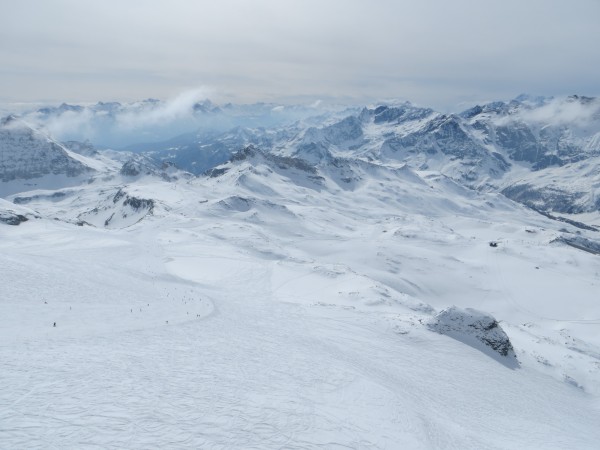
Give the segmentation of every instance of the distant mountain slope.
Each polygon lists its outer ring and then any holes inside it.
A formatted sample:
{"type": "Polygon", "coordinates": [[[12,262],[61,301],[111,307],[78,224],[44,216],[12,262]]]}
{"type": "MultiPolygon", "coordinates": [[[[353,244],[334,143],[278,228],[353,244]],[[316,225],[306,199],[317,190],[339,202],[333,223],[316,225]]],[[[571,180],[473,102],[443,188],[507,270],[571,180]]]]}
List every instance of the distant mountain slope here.
{"type": "MultiPolygon", "coordinates": [[[[130,145],[128,149],[154,159],[159,165],[166,162],[199,176],[228,161],[232,155],[249,145],[275,155],[299,158],[312,165],[335,162],[340,157],[394,167],[406,165],[415,170],[438,172],[469,188],[486,191],[500,192],[514,200],[548,213],[581,214],[600,210],[600,99],[580,96],[553,98],[531,97],[523,95],[508,102],[499,101],[477,106],[456,114],[442,113],[407,102],[375,105],[356,109],[321,111],[304,107],[286,107],[267,104],[218,106],[208,101],[193,103],[190,114],[199,125],[196,132],[189,132],[161,141],[130,145]]],[[[4,154],[3,180],[56,172],[71,175],[85,172],[90,164],[65,151],[62,146],[29,130],[17,141],[24,145],[27,138],[38,144],[26,144],[32,154],[4,154]],[[40,148],[50,146],[56,155],[48,160],[48,152],[41,158],[40,148]]],[[[98,130],[108,131],[124,126],[124,121],[152,117],[157,120],[156,129],[176,131],[180,125],[171,128],[156,115],[169,109],[167,104],[152,100],[132,104],[104,103],[85,107],[64,104],[57,108],[42,109],[30,116],[43,123],[72,118],[79,120],[89,114],[93,124],[104,124],[98,130]]],[[[78,153],[95,159],[94,150],[76,142],[67,144],[78,153]]]]}
{"type": "Polygon", "coordinates": [[[530,207],[552,213],[575,214],[600,211],[600,102],[596,99],[575,96],[556,99],[531,98],[523,96],[509,102],[495,102],[472,108],[459,114],[443,114],[407,103],[366,108],[341,118],[332,114],[321,117],[321,122],[304,122],[277,128],[237,128],[225,133],[199,133],[179,140],[176,145],[151,155],[160,160],[172,160],[186,170],[199,174],[225,161],[239,149],[251,144],[271,153],[300,158],[314,165],[340,157],[373,162],[393,166],[407,164],[413,169],[439,172],[470,188],[499,192],[530,207]]]}
{"type": "Polygon", "coordinates": [[[2,183],[18,179],[27,179],[38,178],[49,174],[73,177],[95,171],[92,167],[86,164],[85,159],[70,151],[62,145],[17,119],[10,117],[2,121],[0,128],[0,175],[2,183]]]}
{"type": "MultiPolygon", "coordinates": [[[[27,190],[42,188],[57,188],[80,183],[84,179],[105,168],[107,164],[75,152],[25,123],[13,117],[9,117],[0,123],[0,197],[27,190]]],[[[91,150],[86,148],[87,153],[91,150]]]]}

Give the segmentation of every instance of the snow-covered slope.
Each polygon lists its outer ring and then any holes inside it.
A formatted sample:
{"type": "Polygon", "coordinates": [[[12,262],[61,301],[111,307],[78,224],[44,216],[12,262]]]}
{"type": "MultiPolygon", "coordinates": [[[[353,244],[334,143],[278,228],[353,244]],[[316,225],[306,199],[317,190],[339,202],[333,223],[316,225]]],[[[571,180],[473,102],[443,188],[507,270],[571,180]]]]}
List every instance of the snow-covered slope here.
{"type": "MultiPolygon", "coordinates": [[[[473,190],[473,182],[456,175],[469,168],[490,182],[495,161],[476,159],[490,150],[481,139],[466,149],[456,143],[473,133],[468,120],[406,105],[367,109],[350,119],[329,118],[320,126],[293,126],[269,148],[247,146],[200,178],[162,172],[149,160],[128,155],[111,172],[75,187],[15,194],[0,202],[0,212],[28,218],[14,227],[0,221],[0,382],[0,441],[9,448],[98,446],[104,448],[475,448],[596,448],[600,437],[600,310],[597,295],[600,284],[599,236],[592,226],[540,214],[491,189],[473,190]],[[381,153],[385,140],[415,139],[415,148],[432,143],[418,131],[434,125],[431,132],[455,143],[424,154],[406,147],[381,153]]],[[[597,212],[586,212],[585,223],[600,223],[597,212]]],[[[522,163],[503,156],[510,168],[498,180],[522,163]]],[[[534,172],[541,174],[559,168],[554,166],[534,172]]]]}
{"type": "Polygon", "coordinates": [[[89,146],[73,142],[68,145],[80,152],[73,151],[40,131],[33,128],[19,119],[10,116],[2,121],[0,128],[0,197],[5,197],[12,194],[24,191],[38,189],[53,189],[80,184],[96,174],[109,171],[114,166],[114,162],[93,153],[89,146]]]}
{"type": "Polygon", "coordinates": [[[31,218],[37,217],[35,213],[29,209],[16,205],[3,199],[0,199],[0,223],[11,225],[18,225],[25,222],[31,218]]]}

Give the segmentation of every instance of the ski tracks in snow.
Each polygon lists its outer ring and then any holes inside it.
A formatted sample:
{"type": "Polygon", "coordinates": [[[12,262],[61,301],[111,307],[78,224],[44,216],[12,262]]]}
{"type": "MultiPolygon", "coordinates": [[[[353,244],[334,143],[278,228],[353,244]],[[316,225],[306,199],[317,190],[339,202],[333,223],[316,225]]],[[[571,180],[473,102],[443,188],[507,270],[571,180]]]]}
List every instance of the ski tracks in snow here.
{"type": "MultiPolygon", "coordinates": [[[[557,401],[541,399],[542,405],[523,411],[523,392],[544,393],[544,388],[512,371],[443,336],[417,331],[401,337],[359,311],[298,305],[277,301],[272,280],[273,263],[230,253],[213,256],[201,249],[187,249],[185,253],[164,253],[170,273],[195,284],[198,294],[214,303],[216,312],[202,319],[78,338],[41,340],[21,344],[18,351],[0,350],[10,369],[0,372],[3,389],[0,394],[0,442],[10,448],[122,448],[367,449],[398,448],[398,442],[408,448],[494,448],[498,434],[491,422],[506,429],[514,444],[527,438],[531,423],[546,433],[536,437],[538,443],[548,443],[554,431],[569,436],[569,443],[580,444],[578,430],[566,432],[562,414],[538,414],[569,397],[558,395],[557,401]],[[514,417],[526,417],[525,426],[515,422],[514,417]],[[490,385],[473,381],[489,376],[490,385]],[[438,367],[431,367],[426,361],[438,360],[438,367]]],[[[593,430],[594,417],[573,413],[581,430],[593,430]]]]}

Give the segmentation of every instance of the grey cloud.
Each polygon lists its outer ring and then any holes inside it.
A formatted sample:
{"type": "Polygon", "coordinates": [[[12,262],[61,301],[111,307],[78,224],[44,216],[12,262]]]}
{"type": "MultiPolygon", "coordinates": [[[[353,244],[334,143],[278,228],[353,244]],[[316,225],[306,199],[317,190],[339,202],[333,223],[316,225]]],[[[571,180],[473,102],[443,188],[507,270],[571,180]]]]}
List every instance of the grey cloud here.
{"type": "Polygon", "coordinates": [[[596,23],[600,13],[598,0],[558,0],[500,1],[486,0],[424,1],[294,0],[228,0],[208,2],[142,0],[90,2],[59,0],[50,2],[22,0],[8,4],[0,19],[0,38],[5,42],[0,51],[5,70],[0,71],[0,82],[9,89],[9,101],[66,100],[133,100],[141,98],[170,96],[190,86],[211,85],[216,100],[248,101],[285,99],[301,96],[316,98],[334,96],[362,102],[390,97],[401,97],[443,109],[472,97],[505,98],[524,92],[551,94],[576,93],[598,95],[600,74],[600,28],[596,23]],[[121,74],[139,73],[143,83],[121,74]]]}
{"type": "Polygon", "coordinates": [[[537,123],[543,125],[563,126],[568,125],[571,129],[585,128],[595,123],[600,123],[600,99],[585,99],[569,97],[567,98],[558,98],[550,100],[540,107],[529,110],[523,110],[518,114],[518,118],[530,123],[537,123]]]}

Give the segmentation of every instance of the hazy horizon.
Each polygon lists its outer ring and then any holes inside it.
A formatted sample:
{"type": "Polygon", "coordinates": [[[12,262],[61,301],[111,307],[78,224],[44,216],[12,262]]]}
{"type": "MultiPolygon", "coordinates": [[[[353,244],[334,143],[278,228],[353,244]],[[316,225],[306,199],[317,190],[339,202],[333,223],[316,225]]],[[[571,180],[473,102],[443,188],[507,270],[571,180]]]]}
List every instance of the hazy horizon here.
{"type": "Polygon", "coordinates": [[[588,0],[569,2],[533,0],[526,3],[511,0],[503,2],[458,0],[447,4],[430,0],[418,2],[382,0],[374,2],[332,0],[325,2],[291,0],[283,2],[230,0],[208,4],[175,0],[167,5],[159,0],[93,3],[64,0],[41,2],[27,0],[7,3],[0,19],[0,35],[6,44],[0,50],[2,60],[0,102],[5,110],[24,104],[94,103],[98,101],[129,102],[149,98],[169,99],[191,89],[206,91],[206,97],[218,103],[252,103],[256,101],[309,104],[319,100],[324,103],[363,104],[391,99],[408,100],[416,104],[447,110],[493,100],[508,100],[522,93],[547,96],[577,94],[594,96],[599,94],[600,64],[600,30],[595,22],[600,15],[600,1],[588,0]]]}

